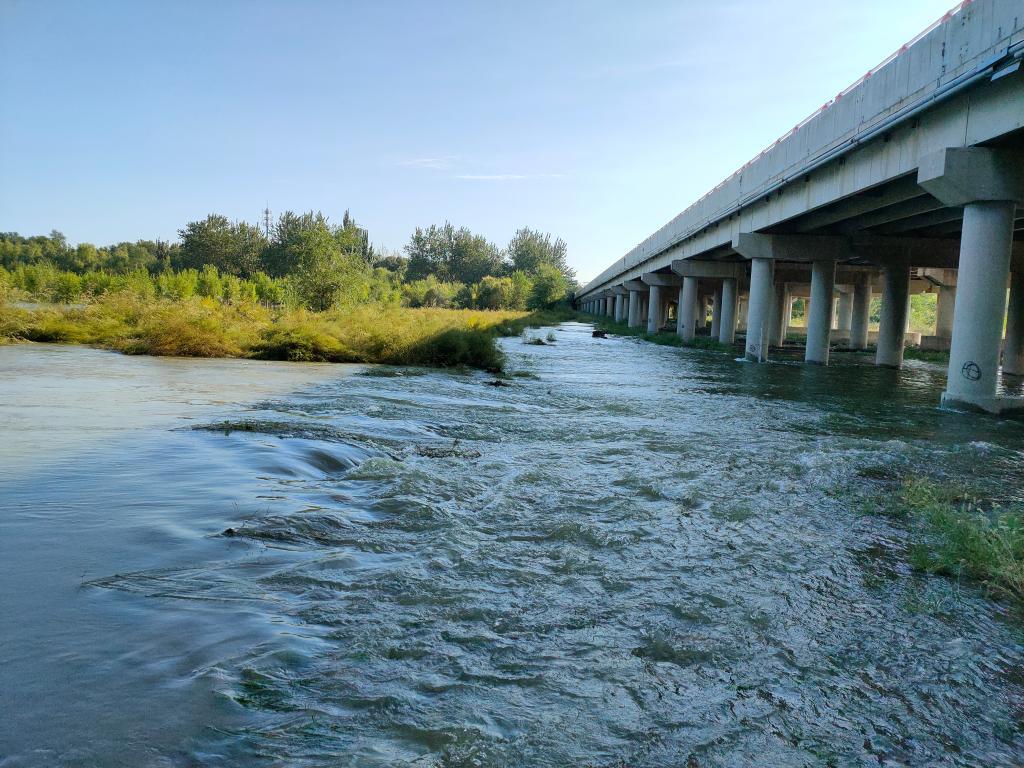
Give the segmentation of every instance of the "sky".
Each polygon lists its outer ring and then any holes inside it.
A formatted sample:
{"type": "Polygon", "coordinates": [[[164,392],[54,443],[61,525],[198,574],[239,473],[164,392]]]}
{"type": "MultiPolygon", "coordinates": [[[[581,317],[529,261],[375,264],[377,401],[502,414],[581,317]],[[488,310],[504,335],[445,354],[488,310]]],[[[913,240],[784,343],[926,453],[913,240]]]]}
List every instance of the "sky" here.
{"type": "Polygon", "coordinates": [[[504,245],[522,225],[554,234],[568,242],[569,261],[584,283],[948,10],[954,0],[618,0],[519,0],[507,3],[448,0],[286,1],[0,0],[0,230],[30,235],[60,230],[72,241],[102,245],[141,238],[174,240],[183,225],[215,211],[236,220],[259,221],[262,210],[321,210],[338,224],[347,208],[378,248],[400,251],[415,227],[450,221],[504,245]]]}

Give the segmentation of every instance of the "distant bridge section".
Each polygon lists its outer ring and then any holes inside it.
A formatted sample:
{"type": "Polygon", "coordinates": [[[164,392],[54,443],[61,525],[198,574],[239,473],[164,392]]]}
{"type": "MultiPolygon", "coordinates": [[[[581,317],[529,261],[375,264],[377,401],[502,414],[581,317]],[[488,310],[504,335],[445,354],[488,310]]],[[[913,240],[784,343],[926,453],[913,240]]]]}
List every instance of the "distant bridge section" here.
{"type": "Polygon", "coordinates": [[[831,344],[840,341],[862,350],[872,338],[868,318],[873,289],[882,294],[882,317],[877,333],[876,363],[897,367],[902,364],[909,293],[924,290],[938,293],[939,319],[932,345],[952,348],[945,403],[996,412],[1020,408],[1019,400],[998,395],[999,375],[1024,375],[1024,228],[1019,209],[1024,200],[1024,0],[969,0],[955,8],[614,263],[577,294],[576,301],[584,309],[659,331],[670,318],[684,339],[706,331],[709,309],[713,335],[728,343],[740,331],[748,359],[762,360],[784,342],[794,296],[808,298],[806,361],[827,364],[831,344]]]}

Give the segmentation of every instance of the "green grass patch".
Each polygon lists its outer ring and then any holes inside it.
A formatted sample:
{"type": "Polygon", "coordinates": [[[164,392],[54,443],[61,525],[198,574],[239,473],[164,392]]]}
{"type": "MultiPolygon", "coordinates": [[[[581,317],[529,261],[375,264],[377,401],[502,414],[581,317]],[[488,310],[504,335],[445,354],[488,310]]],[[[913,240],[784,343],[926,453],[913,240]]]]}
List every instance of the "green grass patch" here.
{"type": "Polygon", "coordinates": [[[904,351],[904,358],[909,359],[944,364],[948,364],[949,360],[949,352],[937,350],[923,350],[917,347],[907,347],[904,351]]]}
{"type": "Polygon", "coordinates": [[[607,317],[599,317],[583,316],[601,330],[614,335],[636,337],[648,342],[665,346],[723,351],[732,351],[732,347],[721,343],[709,336],[698,336],[689,341],[685,341],[674,332],[666,331],[651,334],[646,331],[646,326],[631,327],[625,323],[617,322],[607,317]]]}
{"type": "Polygon", "coordinates": [[[911,566],[917,571],[947,575],[980,583],[995,596],[1024,601],[1024,511],[1017,507],[1008,508],[986,503],[965,489],[940,485],[929,480],[907,479],[901,484],[897,493],[882,504],[884,510],[908,522],[913,533],[908,555],[911,566]]]}

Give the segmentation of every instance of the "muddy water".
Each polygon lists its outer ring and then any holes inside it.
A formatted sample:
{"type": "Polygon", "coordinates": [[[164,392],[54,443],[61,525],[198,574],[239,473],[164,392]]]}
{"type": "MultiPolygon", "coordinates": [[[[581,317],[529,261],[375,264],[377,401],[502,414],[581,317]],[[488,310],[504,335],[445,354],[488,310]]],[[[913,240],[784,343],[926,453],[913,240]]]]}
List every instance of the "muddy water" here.
{"type": "Polygon", "coordinates": [[[550,347],[504,341],[519,376],[510,387],[490,387],[484,374],[136,358],[77,348],[25,346],[0,349],[0,766],[455,766],[1016,765],[1024,762],[1021,622],[972,586],[911,574],[902,554],[907,532],[891,520],[863,513],[858,493],[881,476],[921,472],[983,484],[1004,500],[1022,500],[1023,425],[936,410],[943,371],[915,362],[902,372],[882,371],[840,355],[827,370],[794,364],[746,365],[719,354],[590,337],[587,326],[567,324],[550,347]]]}

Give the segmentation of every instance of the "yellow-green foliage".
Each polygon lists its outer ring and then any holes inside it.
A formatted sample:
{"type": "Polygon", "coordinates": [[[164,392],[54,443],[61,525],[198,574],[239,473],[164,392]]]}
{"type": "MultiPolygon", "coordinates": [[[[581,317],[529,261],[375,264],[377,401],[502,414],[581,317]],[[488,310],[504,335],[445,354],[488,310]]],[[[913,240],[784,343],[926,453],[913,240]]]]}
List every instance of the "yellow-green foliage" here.
{"type": "Polygon", "coordinates": [[[366,304],[319,313],[302,310],[270,310],[252,302],[228,303],[196,297],[174,300],[156,300],[126,291],[106,295],[94,303],[79,307],[53,306],[29,310],[0,305],[0,339],[91,344],[134,354],[168,355],[202,357],[253,357],[284,360],[408,364],[443,366],[464,365],[488,369],[500,369],[503,360],[494,337],[514,333],[531,318],[523,312],[404,308],[393,304],[366,304]]]}

